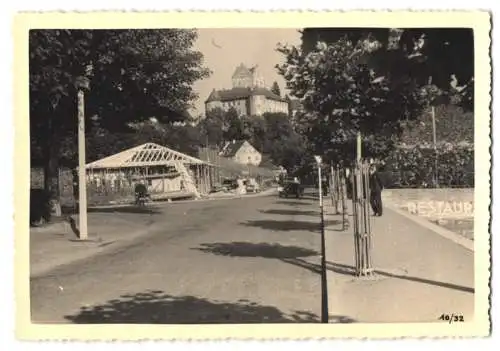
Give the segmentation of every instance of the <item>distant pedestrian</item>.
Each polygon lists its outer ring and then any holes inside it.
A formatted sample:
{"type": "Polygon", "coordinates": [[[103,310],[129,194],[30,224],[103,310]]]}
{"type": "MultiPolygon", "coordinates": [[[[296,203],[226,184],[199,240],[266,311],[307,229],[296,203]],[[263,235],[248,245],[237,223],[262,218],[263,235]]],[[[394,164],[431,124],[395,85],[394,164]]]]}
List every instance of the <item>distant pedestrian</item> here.
{"type": "Polygon", "coordinates": [[[346,169],[346,177],[345,175],[346,181],[346,196],[349,200],[353,199],[353,195],[354,179],[353,172],[349,172],[351,171],[348,169],[346,169]]]}
{"type": "Polygon", "coordinates": [[[327,196],[329,191],[329,183],[326,177],[322,177],[322,190],[323,196],[327,196]]]}
{"type": "Polygon", "coordinates": [[[383,189],[383,183],[374,163],[370,167],[370,176],[369,180],[370,194],[370,203],[375,216],[382,216],[383,210],[382,202],[381,193],[383,189]]]}

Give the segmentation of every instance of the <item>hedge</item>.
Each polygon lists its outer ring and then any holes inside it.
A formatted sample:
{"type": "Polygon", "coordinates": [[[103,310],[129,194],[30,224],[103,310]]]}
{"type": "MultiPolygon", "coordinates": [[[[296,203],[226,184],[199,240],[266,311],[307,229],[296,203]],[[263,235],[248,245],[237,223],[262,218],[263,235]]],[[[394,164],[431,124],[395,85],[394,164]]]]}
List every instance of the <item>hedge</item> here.
{"type": "Polygon", "coordinates": [[[439,145],[436,150],[425,145],[403,146],[395,150],[391,156],[385,162],[385,166],[382,171],[385,181],[387,187],[434,187],[435,161],[437,155],[438,182],[440,187],[474,187],[474,150],[473,145],[455,145],[447,143],[439,145]]]}

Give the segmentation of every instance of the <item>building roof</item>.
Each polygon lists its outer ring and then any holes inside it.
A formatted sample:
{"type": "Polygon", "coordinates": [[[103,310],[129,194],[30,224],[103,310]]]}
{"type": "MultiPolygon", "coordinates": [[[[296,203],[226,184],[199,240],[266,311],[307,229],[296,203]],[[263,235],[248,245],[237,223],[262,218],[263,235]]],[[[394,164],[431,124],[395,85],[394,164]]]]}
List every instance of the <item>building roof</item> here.
{"type": "Polygon", "coordinates": [[[263,177],[274,177],[274,173],[273,170],[264,167],[260,167],[252,165],[246,165],[240,164],[230,159],[222,157],[217,154],[217,150],[214,150],[206,148],[201,148],[198,153],[198,157],[206,161],[215,166],[225,170],[233,174],[238,174],[240,175],[248,172],[253,176],[259,175],[263,177]]]}
{"type": "Polygon", "coordinates": [[[123,151],[119,153],[93,162],[86,165],[86,169],[104,169],[154,166],[167,165],[171,165],[178,161],[187,164],[208,164],[201,160],[154,143],[146,143],[123,151]]]}
{"type": "Polygon", "coordinates": [[[244,140],[238,140],[240,141],[227,142],[225,146],[221,152],[221,156],[226,157],[234,157],[238,151],[243,145],[246,141],[244,140]]]}
{"type": "Polygon", "coordinates": [[[240,76],[248,76],[252,74],[252,71],[246,67],[242,62],[235,70],[235,71],[232,76],[232,78],[234,78],[240,76]]]}
{"type": "Polygon", "coordinates": [[[205,102],[206,103],[214,101],[229,101],[246,99],[252,96],[264,96],[268,99],[278,101],[287,102],[287,100],[275,94],[266,88],[256,87],[252,88],[238,87],[233,88],[225,90],[213,90],[205,102]]]}

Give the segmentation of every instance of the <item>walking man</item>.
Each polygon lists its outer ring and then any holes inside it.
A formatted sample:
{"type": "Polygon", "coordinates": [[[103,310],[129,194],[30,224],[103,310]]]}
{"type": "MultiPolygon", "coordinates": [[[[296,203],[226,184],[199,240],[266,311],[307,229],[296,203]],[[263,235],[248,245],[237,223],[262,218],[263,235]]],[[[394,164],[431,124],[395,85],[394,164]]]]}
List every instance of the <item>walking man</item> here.
{"type": "Polygon", "coordinates": [[[369,181],[370,185],[370,203],[375,216],[382,216],[383,210],[382,204],[381,193],[383,189],[383,184],[380,177],[375,164],[370,165],[370,177],[369,181]]]}

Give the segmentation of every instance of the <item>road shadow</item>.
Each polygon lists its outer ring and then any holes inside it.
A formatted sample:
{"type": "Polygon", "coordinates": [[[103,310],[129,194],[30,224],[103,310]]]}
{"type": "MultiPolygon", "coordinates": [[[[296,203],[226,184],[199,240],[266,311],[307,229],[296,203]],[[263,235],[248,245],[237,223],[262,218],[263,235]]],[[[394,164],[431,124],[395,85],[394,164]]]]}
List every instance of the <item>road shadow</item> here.
{"type": "Polygon", "coordinates": [[[87,213],[120,213],[143,214],[160,214],[161,212],[157,208],[149,206],[136,206],[130,205],[132,206],[127,206],[105,207],[100,208],[98,207],[88,208],[87,213]]]}
{"type": "Polygon", "coordinates": [[[276,220],[251,220],[246,222],[240,223],[242,225],[251,227],[255,227],[266,230],[277,231],[307,231],[320,233],[321,225],[319,222],[311,221],[276,220]]]}
{"type": "MultiPolygon", "coordinates": [[[[467,287],[450,283],[437,281],[428,279],[411,276],[404,274],[398,274],[378,269],[374,269],[376,274],[382,276],[410,281],[431,285],[460,291],[474,294],[475,290],[474,288],[467,287]]],[[[327,269],[336,273],[346,275],[355,276],[355,267],[353,266],[342,264],[337,263],[327,262],[327,269]]]]}
{"type": "MultiPolygon", "coordinates": [[[[321,232],[321,225],[320,221],[316,222],[315,221],[311,221],[277,220],[252,220],[240,224],[245,226],[256,227],[266,230],[277,231],[307,231],[319,233],[321,232]]],[[[329,220],[324,222],[325,227],[332,225],[337,225],[343,223],[339,220],[329,220]]]]}
{"type": "Polygon", "coordinates": [[[66,320],[76,324],[196,324],[245,323],[320,323],[319,317],[311,312],[303,311],[294,311],[290,314],[286,314],[275,307],[262,305],[246,300],[239,300],[233,303],[213,300],[192,296],[172,296],[160,290],[148,290],[142,293],[122,295],[119,299],[110,300],[103,304],[90,307],[82,307],[78,314],[65,316],[66,320]]]}
{"type": "Polygon", "coordinates": [[[77,227],[76,222],[74,218],[70,216],[69,215],[66,219],[67,221],[70,225],[70,227],[73,233],[78,238],[80,238],[80,232],[78,228],[77,227]]]}
{"type": "Polygon", "coordinates": [[[284,200],[279,200],[274,203],[276,204],[284,205],[299,206],[308,205],[312,205],[315,203],[311,202],[307,202],[305,200],[304,202],[293,200],[288,201],[284,200]]]}
{"type": "Polygon", "coordinates": [[[255,257],[267,259],[275,259],[295,266],[301,268],[306,269],[314,273],[321,273],[321,266],[303,259],[307,257],[316,257],[320,254],[314,250],[296,246],[287,246],[279,244],[242,242],[230,242],[228,243],[208,243],[200,244],[200,247],[191,249],[200,251],[207,253],[223,256],[234,257],[255,257]]]}
{"type": "Polygon", "coordinates": [[[317,254],[319,253],[313,250],[296,246],[287,246],[279,244],[242,242],[230,242],[228,243],[206,243],[200,244],[200,247],[193,249],[212,254],[225,256],[238,257],[256,257],[278,259],[286,259],[319,255],[317,254]]]}
{"type": "Polygon", "coordinates": [[[297,210],[277,209],[274,209],[270,210],[260,210],[258,211],[264,214],[271,214],[295,216],[300,216],[298,215],[305,216],[319,216],[321,212],[317,211],[303,211],[297,210]]]}
{"type": "Polygon", "coordinates": [[[332,324],[336,323],[341,324],[355,323],[358,321],[350,317],[339,315],[329,315],[329,323],[333,323],[332,324]]]}

